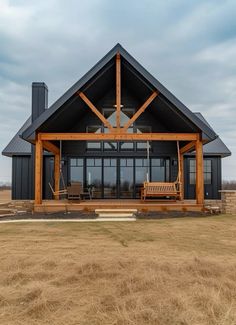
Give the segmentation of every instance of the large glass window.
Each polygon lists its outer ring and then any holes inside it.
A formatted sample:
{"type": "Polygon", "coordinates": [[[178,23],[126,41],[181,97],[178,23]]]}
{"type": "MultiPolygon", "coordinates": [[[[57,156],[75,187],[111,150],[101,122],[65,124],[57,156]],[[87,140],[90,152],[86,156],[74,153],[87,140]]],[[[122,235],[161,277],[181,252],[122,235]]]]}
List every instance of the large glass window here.
{"type": "MultiPolygon", "coordinates": [[[[212,184],[212,160],[210,159],[204,159],[203,164],[204,162],[204,183],[205,185],[209,185],[212,184]]],[[[196,160],[194,159],[190,159],[189,162],[189,182],[191,185],[195,185],[196,183],[196,160]]]]}
{"type": "Polygon", "coordinates": [[[210,159],[204,159],[204,184],[208,185],[212,184],[212,160],[210,159]]]}
{"type": "Polygon", "coordinates": [[[100,158],[88,158],[90,159],[86,159],[87,169],[86,179],[87,187],[91,187],[93,192],[93,198],[101,198],[102,196],[102,159],[100,158]]]}
{"type": "Polygon", "coordinates": [[[73,182],[78,181],[85,185],[86,188],[92,188],[92,198],[127,198],[140,197],[140,191],[144,181],[148,178],[152,181],[169,181],[169,176],[170,160],[167,158],[151,158],[148,163],[148,159],[143,157],[129,158],[120,158],[110,157],[90,158],[70,158],[70,181],[73,182]]]}
{"type": "Polygon", "coordinates": [[[162,182],[169,181],[169,159],[159,158],[155,158],[151,159],[151,177],[152,181],[162,182]]]}
{"type": "Polygon", "coordinates": [[[143,188],[143,182],[147,180],[147,178],[149,171],[148,160],[146,159],[140,158],[136,158],[135,161],[135,195],[136,197],[140,197],[141,191],[142,186],[143,188]]]}
{"type": "Polygon", "coordinates": [[[116,198],[117,196],[117,159],[115,158],[104,158],[104,163],[103,161],[104,167],[104,176],[103,174],[104,180],[104,198],[116,198]]]}
{"type": "Polygon", "coordinates": [[[109,121],[109,122],[114,128],[116,125],[116,109],[114,108],[104,108],[103,110],[103,114],[105,118],[109,121]]]}
{"type": "MultiPolygon", "coordinates": [[[[120,125],[123,127],[133,115],[134,113],[134,109],[130,108],[123,108],[122,106],[120,114],[120,125]]],[[[113,127],[116,127],[116,108],[104,108],[103,110],[103,114],[104,116],[110,123],[113,127]]]]}
{"type": "MultiPolygon", "coordinates": [[[[105,142],[99,141],[87,141],[87,150],[93,150],[116,151],[126,151],[143,150],[147,150],[147,142],[145,141],[136,142],[132,141],[103,141],[105,142]]],[[[103,108],[102,112],[104,116],[115,129],[116,127],[116,107],[112,108],[103,108]]],[[[126,108],[122,107],[120,114],[120,124],[122,128],[135,113],[135,110],[131,108],[126,108]]],[[[151,127],[147,126],[135,126],[131,124],[127,131],[129,133],[151,133],[151,127]]],[[[108,133],[109,129],[104,126],[87,126],[87,132],[98,133],[108,133]]],[[[149,142],[149,147],[151,147],[151,142],[149,142]]]]}
{"type": "Polygon", "coordinates": [[[71,182],[81,182],[83,184],[84,166],[84,160],[82,159],[75,158],[71,158],[70,161],[70,176],[71,182]]]}
{"type": "Polygon", "coordinates": [[[123,198],[131,198],[133,197],[134,173],[133,175],[134,169],[133,162],[134,160],[130,158],[123,158],[125,159],[120,159],[120,197],[123,198]]]}

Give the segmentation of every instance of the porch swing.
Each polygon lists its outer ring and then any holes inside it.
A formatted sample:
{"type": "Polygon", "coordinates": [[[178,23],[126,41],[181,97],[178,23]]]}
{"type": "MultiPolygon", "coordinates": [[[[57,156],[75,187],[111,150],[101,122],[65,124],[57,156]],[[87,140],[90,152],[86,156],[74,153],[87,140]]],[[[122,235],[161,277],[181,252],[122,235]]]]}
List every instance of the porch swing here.
{"type": "MultiPolygon", "coordinates": [[[[65,187],[65,182],[62,170],[61,159],[61,155],[62,149],[61,151],[62,147],[61,140],[60,141],[60,169],[59,184],[63,183],[62,184],[62,186],[63,188],[56,191],[54,190],[52,185],[50,181],[48,184],[50,189],[54,198],[54,199],[61,196],[62,195],[67,195],[68,192],[66,186],[65,187]]],[[[55,182],[55,179],[54,180],[55,182]]]]}
{"type": "MultiPolygon", "coordinates": [[[[145,201],[147,197],[166,197],[170,198],[172,197],[180,200],[182,196],[182,185],[181,181],[182,175],[181,176],[180,156],[179,141],[177,141],[178,164],[178,174],[176,180],[173,182],[150,182],[149,179],[149,175],[147,172],[147,179],[148,180],[143,183],[143,187],[141,190],[141,201],[145,201]]],[[[149,160],[149,148],[148,150],[148,162],[149,160]]]]}

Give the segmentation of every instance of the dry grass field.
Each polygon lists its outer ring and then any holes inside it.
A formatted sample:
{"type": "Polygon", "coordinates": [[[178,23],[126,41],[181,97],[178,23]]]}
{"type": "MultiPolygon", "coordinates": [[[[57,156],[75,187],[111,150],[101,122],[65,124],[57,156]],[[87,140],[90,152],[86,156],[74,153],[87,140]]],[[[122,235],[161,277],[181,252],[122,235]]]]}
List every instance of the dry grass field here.
{"type": "Polygon", "coordinates": [[[3,203],[11,201],[11,190],[0,190],[0,203],[3,203]]]}
{"type": "Polygon", "coordinates": [[[231,325],[236,324],[236,216],[213,216],[215,217],[166,219],[153,221],[140,221],[128,223],[36,223],[0,224],[0,325],[23,325],[48,324],[52,325],[103,324],[131,325],[136,324],[194,325],[205,324],[231,325]]]}

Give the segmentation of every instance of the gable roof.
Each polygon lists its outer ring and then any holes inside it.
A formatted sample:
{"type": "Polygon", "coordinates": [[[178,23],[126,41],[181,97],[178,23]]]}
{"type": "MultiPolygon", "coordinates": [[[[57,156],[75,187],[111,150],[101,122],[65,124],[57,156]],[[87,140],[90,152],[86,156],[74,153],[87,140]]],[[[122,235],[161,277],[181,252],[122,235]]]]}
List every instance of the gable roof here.
{"type": "Polygon", "coordinates": [[[69,89],[48,109],[42,114],[29,126],[23,131],[22,136],[25,140],[29,141],[34,139],[35,135],[35,131],[46,121],[64,104],[77,92],[95,75],[119,52],[121,56],[155,88],[185,116],[198,128],[202,131],[205,137],[210,141],[214,140],[217,136],[213,129],[206,124],[193,113],[181,102],[156,79],[137,61],[118,43],[115,47],[114,47],[91,69],[78,81],[69,89]]]}

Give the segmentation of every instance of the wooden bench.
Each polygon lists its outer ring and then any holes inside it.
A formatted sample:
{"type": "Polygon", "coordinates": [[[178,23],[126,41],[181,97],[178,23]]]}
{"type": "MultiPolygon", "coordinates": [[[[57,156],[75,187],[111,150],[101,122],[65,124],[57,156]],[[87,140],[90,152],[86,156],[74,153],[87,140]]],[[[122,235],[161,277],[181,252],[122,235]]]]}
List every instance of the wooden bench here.
{"type": "Polygon", "coordinates": [[[178,186],[176,182],[144,182],[143,187],[141,190],[141,199],[142,201],[146,200],[147,197],[169,197],[180,198],[180,192],[178,188],[178,186]]]}
{"type": "Polygon", "coordinates": [[[81,182],[72,182],[70,186],[67,187],[68,200],[80,200],[86,197],[87,197],[91,200],[92,199],[91,192],[92,191],[84,189],[81,182]]]}

